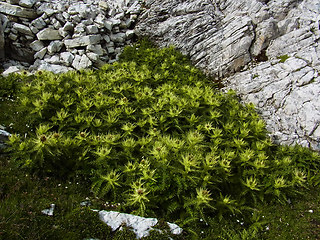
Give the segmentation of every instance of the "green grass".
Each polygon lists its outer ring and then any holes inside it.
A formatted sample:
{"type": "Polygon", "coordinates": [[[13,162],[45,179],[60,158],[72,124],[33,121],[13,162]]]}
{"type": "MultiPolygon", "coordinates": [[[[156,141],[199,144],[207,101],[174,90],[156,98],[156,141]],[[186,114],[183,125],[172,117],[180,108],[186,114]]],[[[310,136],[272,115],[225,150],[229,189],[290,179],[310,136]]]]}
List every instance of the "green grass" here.
{"type": "Polygon", "coordinates": [[[295,239],[299,240],[304,239],[320,239],[320,191],[319,187],[315,187],[308,190],[304,190],[301,196],[293,199],[291,204],[283,205],[273,205],[261,206],[263,210],[262,214],[265,218],[269,230],[264,233],[267,239],[295,239]]]}
{"type": "MultiPolygon", "coordinates": [[[[135,235],[129,231],[113,233],[107,225],[100,221],[97,214],[85,207],[80,206],[81,202],[89,198],[92,204],[89,208],[104,210],[121,210],[121,207],[112,207],[101,200],[96,198],[88,190],[89,183],[85,180],[76,178],[69,182],[63,182],[50,178],[39,178],[35,176],[31,176],[13,167],[10,163],[10,158],[2,156],[0,163],[0,239],[83,239],[87,237],[94,237],[102,239],[135,239],[135,235]],[[48,207],[53,203],[57,205],[53,217],[47,216],[40,212],[48,207]]],[[[253,227],[243,225],[234,219],[215,223],[215,229],[199,228],[200,238],[206,239],[320,239],[320,191],[319,186],[308,190],[303,190],[302,195],[291,200],[291,204],[284,205],[271,203],[267,205],[257,206],[260,211],[260,222],[262,229],[256,235],[252,235],[253,227]]],[[[178,239],[198,239],[189,233],[185,233],[178,239]]],[[[147,239],[165,239],[156,233],[147,239]]]]}

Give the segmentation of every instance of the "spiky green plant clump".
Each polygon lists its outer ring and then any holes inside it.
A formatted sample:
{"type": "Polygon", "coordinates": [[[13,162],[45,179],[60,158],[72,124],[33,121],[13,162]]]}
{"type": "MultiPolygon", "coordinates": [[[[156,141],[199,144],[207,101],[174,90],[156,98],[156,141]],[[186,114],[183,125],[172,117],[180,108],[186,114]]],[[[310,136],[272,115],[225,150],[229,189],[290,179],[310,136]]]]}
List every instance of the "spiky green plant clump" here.
{"type": "Polygon", "coordinates": [[[31,76],[17,76],[23,80],[27,78],[19,96],[21,111],[25,116],[25,124],[31,127],[26,136],[13,135],[10,140],[17,164],[39,174],[50,174],[59,177],[70,177],[77,175],[92,178],[92,190],[98,195],[117,202],[124,202],[123,211],[150,216],[160,216],[185,222],[200,218],[208,222],[211,217],[216,216],[220,218],[241,212],[252,207],[254,202],[270,197],[285,201],[285,195],[294,192],[294,188],[305,184],[308,173],[314,172],[319,167],[319,154],[309,154],[309,161],[312,171],[302,163],[301,158],[291,157],[296,153],[284,150],[276,152],[276,148],[267,136],[265,125],[256,112],[252,104],[241,104],[233,90],[226,93],[219,92],[210,81],[183,56],[172,48],[160,49],[142,43],[132,47],[126,47],[119,64],[107,65],[96,71],[90,70],[57,75],[46,72],[39,72],[31,76]]]}

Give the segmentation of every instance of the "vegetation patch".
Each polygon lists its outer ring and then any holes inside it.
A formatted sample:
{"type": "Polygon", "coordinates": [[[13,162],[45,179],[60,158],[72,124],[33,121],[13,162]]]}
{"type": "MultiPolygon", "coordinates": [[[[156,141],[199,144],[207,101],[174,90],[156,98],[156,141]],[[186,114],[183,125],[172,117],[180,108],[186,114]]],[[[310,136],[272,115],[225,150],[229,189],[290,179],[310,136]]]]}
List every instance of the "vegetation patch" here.
{"type": "Polygon", "coordinates": [[[272,143],[267,134],[264,121],[258,115],[253,104],[241,104],[234,91],[223,93],[200,71],[191,65],[188,59],[173,48],[157,49],[148,42],[143,41],[132,47],[127,47],[121,57],[120,62],[104,66],[98,70],[74,71],[59,75],[40,71],[35,74],[10,75],[10,82],[19,83],[11,95],[16,95],[13,106],[19,117],[19,125],[24,127],[15,126],[16,133],[9,139],[12,161],[17,168],[42,178],[47,177],[65,181],[72,181],[78,178],[91,184],[90,188],[98,198],[108,202],[122,203],[117,210],[144,216],[162,218],[176,223],[196,236],[203,234],[210,238],[211,230],[218,224],[227,223],[230,219],[237,224],[237,220],[250,228],[243,229],[239,228],[243,236],[256,234],[264,225],[257,206],[262,203],[278,202],[285,203],[298,193],[298,189],[319,183],[319,154],[298,146],[294,147],[277,146],[272,143]]]}
{"type": "Polygon", "coordinates": [[[288,55],[283,55],[278,57],[280,63],[284,63],[289,57],[288,55]]]}

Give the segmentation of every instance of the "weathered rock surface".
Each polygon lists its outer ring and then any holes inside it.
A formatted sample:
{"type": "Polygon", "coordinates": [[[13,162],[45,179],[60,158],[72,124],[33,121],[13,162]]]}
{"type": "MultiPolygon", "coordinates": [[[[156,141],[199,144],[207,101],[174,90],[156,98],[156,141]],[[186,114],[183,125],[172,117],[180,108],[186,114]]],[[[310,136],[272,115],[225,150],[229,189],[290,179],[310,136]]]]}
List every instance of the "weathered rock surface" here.
{"type": "Polygon", "coordinates": [[[140,15],[136,30],[137,35],[148,35],[162,47],[171,45],[175,46],[184,53],[189,55],[194,63],[210,75],[223,80],[226,89],[231,88],[236,89],[244,101],[255,103],[267,123],[267,127],[276,141],[283,144],[301,144],[320,151],[320,103],[318,99],[320,92],[320,54],[319,40],[320,36],[320,2],[309,0],[296,0],[251,1],[241,0],[237,1],[229,0],[188,0],[184,1],[160,0],[145,0],[146,10],[140,15]]]}

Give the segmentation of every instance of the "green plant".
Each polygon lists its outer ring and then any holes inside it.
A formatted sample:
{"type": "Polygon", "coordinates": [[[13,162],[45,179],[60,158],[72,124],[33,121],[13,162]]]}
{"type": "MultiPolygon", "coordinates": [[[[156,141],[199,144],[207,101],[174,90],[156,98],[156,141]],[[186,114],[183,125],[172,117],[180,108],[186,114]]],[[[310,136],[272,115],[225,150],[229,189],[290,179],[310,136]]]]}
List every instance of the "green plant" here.
{"type": "Polygon", "coordinates": [[[283,55],[278,57],[280,63],[284,63],[289,57],[288,55],[283,55]]]}
{"type": "Polygon", "coordinates": [[[147,216],[159,216],[178,221],[183,225],[188,226],[202,218],[208,225],[212,216],[217,216],[220,221],[231,214],[240,215],[252,210],[256,202],[274,199],[284,202],[288,194],[295,193],[296,186],[304,186],[308,178],[312,182],[319,165],[319,155],[310,152],[312,159],[303,161],[303,156],[274,146],[268,138],[264,123],[256,112],[252,104],[241,105],[234,91],[226,93],[219,92],[211,82],[182,55],[173,48],[159,49],[151,47],[148,43],[143,42],[135,46],[126,48],[119,63],[104,66],[100,69],[66,73],[59,75],[46,72],[40,72],[22,79],[24,83],[19,94],[20,111],[25,117],[23,124],[30,126],[27,137],[14,135],[10,139],[12,153],[18,166],[39,174],[71,178],[79,175],[92,180],[92,190],[98,196],[116,202],[125,202],[121,210],[147,216]]]}

